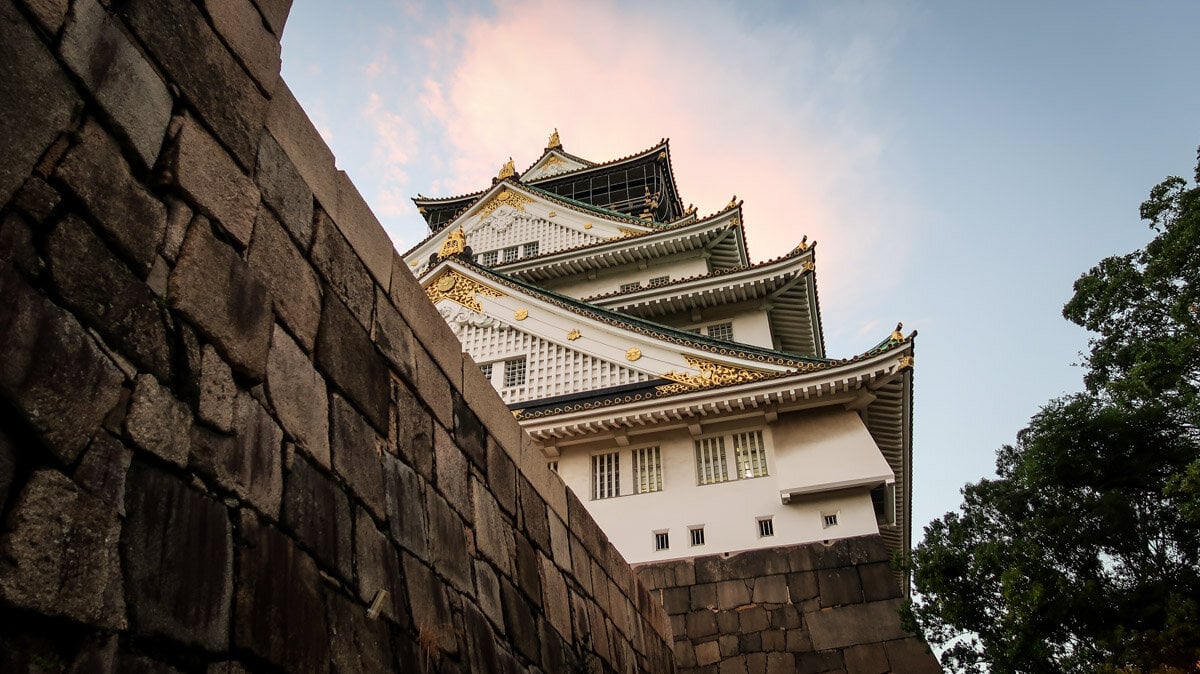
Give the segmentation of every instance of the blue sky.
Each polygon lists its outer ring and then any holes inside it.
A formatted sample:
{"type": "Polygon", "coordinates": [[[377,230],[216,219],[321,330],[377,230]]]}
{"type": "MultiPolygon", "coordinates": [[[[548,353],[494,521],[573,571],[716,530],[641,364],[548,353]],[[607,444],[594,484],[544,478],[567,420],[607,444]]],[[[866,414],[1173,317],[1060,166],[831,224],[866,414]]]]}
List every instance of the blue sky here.
{"type": "Polygon", "coordinates": [[[818,241],[817,273],[828,351],[835,357],[859,353],[885,337],[897,320],[920,332],[916,350],[914,543],[925,523],[958,506],[962,484],[993,474],[994,455],[1049,398],[1080,389],[1079,357],[1088,335],[1060,317],[1074,280],[1103,257],[1139,248],[1152,237],[1136,211],[1152,186],[1169,175],[1191,176],[1200,139],[1199,2],[726,2],[520,1],[425,3],[406,1],[345,3],[297,0],[284,32],[283,76],[402,251],[428,233],[407,198],[465,193],[484,187],[509,155],[521,169],[537,158],[555,126],[568,152],[599,161],[635,153],[671,137],[673,163],[684,201],[709,214],[737,195],[744,204],[750,254],[757,261],[785,253],[805,234],[818,241]]]}

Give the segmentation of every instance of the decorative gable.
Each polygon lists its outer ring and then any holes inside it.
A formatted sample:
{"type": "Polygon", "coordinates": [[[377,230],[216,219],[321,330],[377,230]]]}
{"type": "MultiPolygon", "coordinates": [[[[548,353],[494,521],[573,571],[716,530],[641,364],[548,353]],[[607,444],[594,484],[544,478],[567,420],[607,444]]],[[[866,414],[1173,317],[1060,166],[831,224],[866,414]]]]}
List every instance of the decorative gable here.
{"type": "Polygon", "coordinates": [[[568,226],[561,221],[557,222],[552,218],[509,207],[501,207],[464,227],[467,239],[477,257],[489,251],[498,251],[497,260],[491,264],[513,261],[505,258],[504,249],[516,246],[521,247],[517,254],[521,257],[572,248],[602,239],[598,230],[568,226]],[[533,243],[533,251],[527,250],[533,243]]]}
{"type": "Polygon", "coordinates": [[[522,182],[528,182],[587,167],[585,163],[569,157],[557,151],[553,150],[548,153],[532,167],[521,175],[522,182]]]}

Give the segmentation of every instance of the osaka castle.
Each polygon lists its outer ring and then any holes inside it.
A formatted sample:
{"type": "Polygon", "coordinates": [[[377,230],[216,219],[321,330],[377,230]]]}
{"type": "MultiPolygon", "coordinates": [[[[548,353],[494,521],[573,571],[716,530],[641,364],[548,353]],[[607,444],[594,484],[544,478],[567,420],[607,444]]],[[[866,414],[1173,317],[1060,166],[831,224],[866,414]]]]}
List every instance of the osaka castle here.
{"type": "Polygon", "coordinates": [[[684,206],[673,173],[668,141],[620,159],[596,162],[565,152],[556,131],[539,159],[522,172],[509,161],[485,190],[461,196],[413,199],[432,233],[403,256],[433,303],[557,474],[577,495],[628,562],[635,564],[877,534],[895,551],[907,552],[910,532],[913,336],[897,330],[863,351],[840,359],[826,354],[817,289],[817,246],[798,233],[783,255],[761,262],[750,262],[741,205],[735,198],[715,213],[704,215],[684,206]]]}

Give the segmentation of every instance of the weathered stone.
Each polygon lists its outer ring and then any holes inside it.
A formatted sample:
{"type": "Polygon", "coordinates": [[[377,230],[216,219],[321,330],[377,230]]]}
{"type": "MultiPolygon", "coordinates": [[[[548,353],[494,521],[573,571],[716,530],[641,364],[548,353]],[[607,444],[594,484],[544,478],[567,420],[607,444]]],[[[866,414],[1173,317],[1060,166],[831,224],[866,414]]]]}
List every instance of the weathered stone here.
{"type": "Polygon", "coordinates": [[[216,343],[218,348],[235,369],[256,380],[261,380],[265,370],[272,329],[272,321],[268,288],[258,275],[228,246],[217,240],[203,220],[197,219],[190,229],[169,283],[169,295],[176,309],[216,343]]]}
{"type": "Polygon", "coordinates": [[[415,370],[413,359],[413,336],[411,330],[399,312],[392,304],[387,294],[376,285],[376,301],[372,337],[381,352],[399,374],[407,380],[412,380],[415,370]]]}
{"type": "MultiPolygon", "coordinates": [[[[886,649],[882,644],[871,644],[851,647],[844,650],[843,657],[846,667],[846,671],[858,674],[884,674],[893,670],[889,665],[886,649]]],[[[906,669],[898,669],[894,671],[910,671],[906,669]]]]}
{"type": "Polygon", "coordinates": [[[15,212],[9,212],[0,222],[0,263],[10,265],[31,277],[38,277],[45,265],[39,255],[34,243],[32,230],[24,218],[15,212]]]}
{"type": "Polygon", "coordinates": [[[64,475],[54,470],[38,470],[33,473],[12,506],[4,524],[5,532],[0,542],[6,554],[0,562],[0,598],[9,605],[53,616],[60,616],[108,629],[126,628],[125,607],[117,545],[120,527],[115,508],[80,489],[64,475]]]}
{"type": "Polygon", "coordinates": [[[39,176],[33,175],[28,178],[20,189],[13,197],[12,204],[36,223],[44,223],[51,215],[62,199],[58,192],[39,176]]]}
{"type": "Polygon", "coordinates": [[[718,583],[716,586],[718,605],[721,609],[726,610],[733,609],[751,602],[751,592],[745,580],[732,580],[718,583]]]}
{"type": "Polygon", "coordinates": [[[234,405],[237,398],[238,389],[232,377],[232,372],[230,368],[211,345],[202,346],[199,389],[199,397],[197,417],[203,421],[226,433],[233,433],[234,405]]]}
{"type": "Polygon", "coordinates": [[[723,658],[719,665],[719,670],[720,674],[744,674],[746,673],[744,656],[738,656],[737,635],[721,635],[718,639],[718,643],[723,658]]]}
{"type": "Polygon", "coordinates": [[[173,101],[165,85],[151,66],[96,0],[77,0],[72,6],[59,48],[64,61],[88,89],[121,134],[132,146],[143,170],[149,169],[155,163],[171,113],[173,101]]]}
{"type": "Polygon", "coordinates": [[[47,33],[52,36],[57,34],[65,18],[68,8],[68,0],[23,0],[23,3],[47,33]]]}
{"type": "MultiPolygon", "coordinates": [[[[424,348],[418,348],[414,347],[414,377],[412,385],[414,392],[433,413],[434,421],[448,429],[454,429],[454,415],[453,390],[449,381],[443,371],[432,361],[424,348]]],[[[450,334],[449,338],[457,339],[450,334]]]]}
{"type": "Polygon", "coordinates": [[[689,598],[689,588],[685,587],[672,587],[661,590],[661,601],[666,611],[670,614],[682,614],[688,612],[691,608],[689,598]]]}
{"type": "Polygon", "coordinates": [[[486,561],[476,559],[474,563],[477,592],[477,596],[480,606],[496,628],[502,632],[504,631],[504,622],[499,582],[493,569],[486,561]]]}
{"type": "Polygon", "coordinates": [[[695,645],[695,653],[696,663],[698,666],[705,667],[719,662],[720,658],[719,644],[716,639],[695,645]]]}
{"type": "Polygon", "coordinates": [[[125,431],[137,447],[182,467],[187,464],[190,446],[189,435],[192,423],[191,413],[187,406],[173,397],[170,390],[162,386],[150,375],[140,375],[137,379],[128,413],[125,419],[125,431]]]}
{"type": "Polygon", "coordinates": [[[275,325],[267,366],[267,392],[283,427],[309,455],[326,468],[330,468],[328,395],[325,381],[302,350],[281,327],[275,325]]]}
{"type": "Polygon", "coordinates": [[[9,438],[0,429],[0,505],[8,502],[9,490],[13,483],[17,462],[17,452],[9,438]]]}
{"type": "Polygon", "coordinates": [[[182,674],[179,670],[161,661],[144,656],[130,653],[120,653],[115,671],[125,674],[182,674]]]}
{"type": "MultiPolygon", "coordinates": [[[[775,652],[767,655],[766,674],[794,674],[799,671],[796,656],[792,653],[787,653],[775,652]]],[[[839,670],[827,670],[830,671],[841,671],[839,670]]]]}
{"type": "Polygon", "coordinates": [[[267,118],[267,128],[293,163],[321,206],[332,215],[336,215],[337,201],[337,171],[333,154],[286,84],[282,80],[273,92],[267,118]]]}
{"type": "Polygon", "coordinates": [[[861,581],[864,601],[875,601],[894,598],[902,596],[899,583],[887,562],[875,562],[861,565],[857,567],[861,581]]]}
{"type": "MultiPolygon", "coordinates": [[[[394,432],[393,443],[396,453],[412,466],[428,481],[434,481],[433,471],[435,436],[436,431],[436,444],[450,444],[451,440],[445,430],[432,422],[428,413],[404,384],[393,377],[391,383],[391,395],[392,405],[390,410],[394,432]]],[[[454,449],[461,454],[461,449],[454,449]]]]}
{"type": "MultiPolygon", "coordinates": [[[[518,480],[522,520],[523,527],[533,543],[544,553],[549,553],[551,549],[550,531],[546,516],[547,511],[545,503],[525,478],[521,475],[518,480]]],[[[628,569],[627,564],[624,569],[628,569]]]]}
{"type": "Polygon", "coordinates": [[[496,500],[487,485],[471,478],[475,515],[476,544],[481,554],[492,561],[495,566],[506,576],[510,577],[514,576],[515,547],[512,523],[505,518],[496,500]]]}
{"type": "Polygon", "coordinates": [[[227,649],[232,595],[232,531],[227,512],[222,504],[195,491],[179,478],[135,462],[129,471],[126,507],[129,516],[121,537],[121,550],[127,576],[126,593],[129,604],[132,629],[139,634],[159,635],[214,651],[227,649]]]}
{"type": "MultiPolygon", "coordinates": [[[[75,482],[113,507],[120,515],[125,516],[125,490],[126,476],[132,457],[132,451],[127,448],[116,438],[105,432],[100,432],[95,436],[82,455],[72,477],[75,482]]],[[[0,484],[0,504],[5,501],[5,485],[0,484]]],[[[2,454],[4,440],[0,435],[0,454],[2,454]]],[[[0,464],[4,463],[0,457],[0,464]]]]}
{"type": "Polygon", "coordinates": [[[213,477],[222,486],[254,506],[262,513],[273,519],[278,517],[283,489],[282,482],[282,431],[263,407],[250,394],[241,394],[235,404],[234,426],[237,430],[233,437],[219,435],[196,427],[193,437],[193,458],[198,468],[213,477]]]}
{"type": "Polygon", "coordinates": [[[185,239],[186,234],[194,218],[195,217],[207,220],[203,216],[194,216],[194,212],[183,200],[169,196],[163,199],[167,209],[167,217],[166,230],[161,252],[164,257],[172,263],[176,261],[185,239]]]}
{"type": "Polygon", "coordinates": [[[266,115],[267,101],[214,33],[197,6],[188,0],[164,0],[152,3],[121,3],[115,9],[166,73],[169,80],[180,89],[185,100],[195,108],[245,170],[253,169],[259,133],[266,115]]]}
{"type": "Polygon", "coordinates": [[[533,629],[534,619],[529,603],[521,598],[513,584],[504,579],[500,580],[507,635],[510,641],[517,651],[532,661],[537,662],[540,658],[540,649],[537,632],[533,629]]]}
{"type": "Polygon", "coordinates": [[[280,40],[268,30],[254,5],[248,0],[205,0],[204,6],[216,29],[251,76],[268,95],[273,91],[280,72],[280,40]]]}
{"type": "Polygon", "coordinates": [[[326,672],[329,660],[329,634],[322,598],[323,585],[315,563],[290,540],[275,530],[250,518],[244,518],[241,533],[247,544],[237,549],[237,599],[233,636],[235,647],[244,648],[276,665],[293,671],[326,672]]]}
{"type": "Polygon", "coordinates": [[[717,634],[718,630],[716,614],[710,611],[694,611],[686,615],[686,633],[689,639],[694,640],[717,634]]]}
{"type": "Polygon", "coordinates": [[[338,192],[338,203],[336,221],[338,228],[377,283],[386,290],[390,282],[393,255],[394,249],[390,238],[345,171],[339,171],[337,176],[338,192]]]}
{"type": "Polygon", "coordinates": [[[469,602],[463,602],[463,621],[467,639],[468,659],[469,671],[490,674],[498,674],[502,671],[499,666],[497,646],[498,642],[496,636],[484,615],[479,608],[469,602]]]}
{"type": "Polygon", "coordinates": [[[769,603],[782,604],[788,602],[788,589],[786,576],[781,574],[758,577],[754,581],[752,601],[756,603],[769,603]]]}
{"type": "Polygon", "coordinates": [[[401,546],[422,560],[429,560],[429,552],[420,476],[407,465],[388,455],[383,457],[386,493],[385,499],[389,531],[393,539],[401,546]]]}
{"type": "Polygon", "coordinates": [[[379,447],[381,443],[375,432],[362,416],[341,396],[335,394],[331,397],[330,414],[330,428],[332,461],[334,472],[342,476],[358,499],[380,520],[384,520],[387,515],[384,499],[385,487],[379,447]]]}
{"type": "Polygon", "coordinates": [[[569,538],[565,524],[559,516],[552,512],[548,512],[548,523],[551,541],[551,558],[565,571],[570,572],[573,567],[570,553],[569,538]]]}
{"type": "Polygon", "coordinates": [[[690,590],[691,606],[692,610],[707,609],[715,609],[717,605],[716,585],[713,583],[705,583],[692,586],[690,590]]]}
{"type": "Polygon", "coordinates": [[[375,292],[374,284],[367,269],[325,211],[317,211],[315,216],[316,224],[315,238],[311,252],[313,263],[330,288],[343,302],[363,328],[370,331],[375,292]]]}
{"type": "Polygon", "coordinates": [[[315,272],[297,249],[275,217],[265,208],[259,208],[256,220],[254,235],[249,251],[248,261],[263,277],[271,291],[274,309],[282,321],[294,333],[306,352],[312,350],[321,316],[321,288],[315,272]]]}
{"type": "Polygon", "coordinates": [[[185,116],[172,149],[175,177],[181,190],[194,202],[205,215],[216,221],[243,247],[249,245],[259,202],[259,191],[253,180],[246,176],[230,156],[200,125],[194,118],[185,116]]]}
{"type": "Polygon", "coordinates": [[[843,606],[807,614],[806,621],[814,649],[818,651],[845,647],[866,643],[904,638],[908,635],[901,629],[898,615],[901,599],[843,606]]]}
{"type": "Polygon", "coordinates": [[[316,364],[325,374],[327,381],[343,391],[356,405],[378,431],[386,432],[391,391],[390,376],[385,363],[374,347],[367,333],[353,318],[341,301],[332,293],[326,291],[316,349],[316,364]]]}
{"type": "Polygon", "coordinates": [[[520,590],[540,608],[542,592],[541,591],[540,572],[536,550],[532,546],[527,538],[519,532],[514,532],[514,538],[516,557],[516,570],[515,579],[520,590]]]}
{"type": "Polygon", "coordinates": [[[919,638],[912,637],[895,641],[888,641],[885,645],[890,671],[917,674],[939,674],[943,671],[937,660],[926,645],[919,638]]]}
{"type": "Polygon", "coordinates": [[[567,587],[563,576],[552,560],[543,555],[539,554],[539,560],[541,575],[541,582],[543,593],[542,604],[549,622],[562,638],[569,641],[572,639],[571,612],[567,587]]]}
{"type": "Polygon", "coordinates": [[[302,251],[308,252],[313,239],[313,193],[290,159],[270,133],[265,128],[261,134],[257,157],[256,179],[263,200],[275,213],[302,251]]]}
{"type": "Polygon", "coordinates": [[[763,650],[763,646],[762,642],[764,633],[754,633],[748,634],[742,633],[738,633],[736,628],[732,631],[738,636],[738,647],[742,653],[758,652],[763,650]]]}
{"type": "MultiPolygon", "coordinates": [[[[740,628],[742,610],[729,610],[725,611],[720,611],[716,614],[717,618],[718,631],[723,634],[734,633],[741,631],[741,626],[740,628]]],[[[750,607],[743,607],[748,609],[750,607]]]]}
{"type": "Polygon", "coordinates": [[[474,588],[472,580],[472,560],[468,549],[465,524],[450,506],[448,502],[435,491],[427,489],[425,493],[429,527],[430,563],[451,585],[464,594],[470,596],[474,594],[474,588]]]}
{"type": "Polygon", "coordinates": [[[355,545],[359,598],[366,603],[372,603],[380,591],[385,591],[389,594],[382,604],[382,616],[405,629],[411,622],[408,598],[401,565],[401,553],[375,526],[373,522],[363,509],[359,508],[355,517],[356,525],[355,545]]]}
{"type": "Polygon", "coordinates": [[[738,612],[741,631],[746,633],[766,630],[769,626],[767,611],[760,606],[755,606],[738,612]]]}
{"type": "Polygon", "coordinates": [[[0,147],[5,148],[4,161],[0,163],[0,203],[6,203],[30,174],[44,152],[60,133],[72,127],[80,103],[68,78],[31,28],[14,3],[4,3],[0,8],[0,32],[4,37],[0,42],[0,147]]]}
{"type": "Polygon", "coordinates": [[[328,477],[319,471],[303,458],[297,457],[293,462],[284,482],[283,506],[281,519],[284,526],[292,531],[301,544],[312,551],[317,560],[344,578],[352,577],[351,506],[345,493],[328,477]]]}
{"type": "Polygon", "coordinates": [[[72,463],[108,413],[120,399],[122,374],[104,355],[74,319],[34,291],[11,268],[3,267],[0,271],[0,393],[21,412],[53,454],[63,463],[72,463]]]}
{"type": "Polygon", "coordinates": [[[133,177],[116,144],[97,123],[89,121],[80,132],[80,141],[70,150],[57,170],[57,174],[69,191],[82,201],[105,233],[124,254],[134,262],[142,273],[149,269],[157,252],[166,228],[166,208],[133,177]]]}
{"type": "Polygon", "coordinates": [[[54,284],[65,304],[98,330],[107,342],[143,369],[166,381],[171,371],[171,353],[159,299],[148,286],[132,274],[109,250],[90,228],[72,214],[52,230],[47,241],[48,261],[54,284]]]}
{"type": "Polygon", "coordinates": [[[409,555],[403,554],[403,565],[413,622],[419,633],[424,632],[435,636],[438,631],[452,631],[452,618],[444,584],[438,576],[427,566],[419,560],[409,555]]]}
{"type": "Polygon", "coordinates": [[[447,501],[469,524],[473,522],[473,511],[469,479],[469,467],[466,459],[461,450],[450,441],[449,435],[439,428],[435,433],[435,484],[447,501]]]}
{"type": "Polygon", "coordinates": [[[573,575],[586,593],[591,594],[594,588],[591,579],[591,564],[588,551],[584,545],[576,535],[570,535],[570,546],[572,562],[573,575]]]}
{"type": "Polygon", "coordinates": [[[583,543],[593,559],[602,558],[607,552],[605,548],[608,544],[608,540],[578,497],[572,491],[567,494],[569,516],[568,521],[568,526],[583,543]]]}
{"type": "Polygon", "coordinates": [[[835,569],[824,569],[817,572],[822,607],[861,603],[863,599],[862,591],[857,570],[851,566],[835,569]]]}
{"type": "Polygon", "coordinates": [[[340,674],[368,674],[394,670],[394,658],[389,630],[383,621],[372,620],[367,617],[365,607],[348,599],[337,593],[327,593],[327,613],[330,632],[329,639],[333,668],[340,674]]]}
{"type": "Polygon", "coordinates": [[[454,431],[453,436],[456,443],[464,452],[480,469],[489,471],[489,479],[500,503],[510,515],[516,513],[516,486],[514,480],[516,471],[511,458],[502,451],[498,451],[489,456],[488,451],[487,432],[477,417],[458,394],[453,396],[454,418],[454,431]],[[497,467],[497,475],[490,475],[492,464],[497,467]]]}

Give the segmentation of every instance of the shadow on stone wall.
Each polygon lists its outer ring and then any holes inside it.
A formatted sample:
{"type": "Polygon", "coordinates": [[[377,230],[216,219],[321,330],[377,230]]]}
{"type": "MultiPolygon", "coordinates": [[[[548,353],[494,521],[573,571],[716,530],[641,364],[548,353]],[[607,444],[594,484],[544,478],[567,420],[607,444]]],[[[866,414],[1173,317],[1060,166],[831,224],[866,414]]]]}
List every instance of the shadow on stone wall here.
{"type": "Polygon", "coordinates": [[[279,42],[290,0],[0,0],[0,433],[0,671],[146,672],[333,671],[671,671],[670,628],[666,615],[535,450],[403,266],[387,236],[279,77],[279,42]]]}

